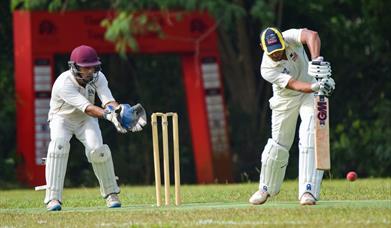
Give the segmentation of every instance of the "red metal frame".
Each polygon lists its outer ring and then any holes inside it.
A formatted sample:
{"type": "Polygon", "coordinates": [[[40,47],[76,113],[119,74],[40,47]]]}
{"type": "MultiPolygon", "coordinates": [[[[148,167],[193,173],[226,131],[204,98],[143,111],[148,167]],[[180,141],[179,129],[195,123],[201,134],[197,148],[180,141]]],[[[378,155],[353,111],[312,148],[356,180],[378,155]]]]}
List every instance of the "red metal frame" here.
{"type": "MultiPolygon", "coordinates": [[[[51,84],[53,80],[53,55],[60,53],[68,53],[75,47],[82,44],[87,44],[96,48],[99,53],[115,53],[114,44],[104,40],[105,29],[100,26],[100,21],[107,17],[111,17],[114,13],[103,11],[76,11],[60,13],[15,11],[13,15],[14,23],[15,83],[17,102],[17,152],[21,157],[21,163],[18,168],[18,176],[21,182],[31,185],[40,185],[45,183],[44,165],[38,163],[36,148],[47,145],[48,130],[38,124],[42,122],[41,115],[45,107],[41,110],[38,104],[40,100],[45,105],[49,98],[51,92],[43,85],[36,85],[37,81],[47,81],[47,72],[50,72],[51,84]],[[42,91],[36,90],[42,86],[42,91]],[[39,138],[43,138],[42,145],[39,138]]],[[[160,38],[155,34],[151,33],[137,37],[140,53],[178,53],[181,57],[184,82],[186,94],[197,178],[198,183],[210,183],[216,181],[232,181],[230,153],[226,125],[226,117],[220,68],[220,57],[217,48],[217,36],[214,30],[215,26],[214,20],[206,14],[194,12],[190,13],[183,13],[182,18],[177,20],[177,14],[173,13],[162,14],[158,12],[150,12],[149,17],[157,21],[165,34],[165,38],[160,38]],[[208,96],[205,82],[210,75],[215,81],[213,89],[218,93],[208,96]],[[204,58],[215,60],[210,65],[201,63],[204,58]],[[216,120],[216,115],[220,115],[218,129],[213,124],[216,120]]]]}

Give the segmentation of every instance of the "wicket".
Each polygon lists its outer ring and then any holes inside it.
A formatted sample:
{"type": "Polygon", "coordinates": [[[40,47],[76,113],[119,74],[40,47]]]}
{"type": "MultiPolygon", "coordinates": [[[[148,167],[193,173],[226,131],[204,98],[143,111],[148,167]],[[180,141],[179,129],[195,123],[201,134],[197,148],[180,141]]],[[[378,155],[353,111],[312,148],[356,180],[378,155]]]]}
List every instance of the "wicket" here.
{"type": "Polygon", "coordinates": [[[162,205],[161,190],[161,181],[159,149],[158,121],[158,117],[162,118],[161,119],[162,132],[163,146],[163,157],[164,173],[165,201],[165,205],[170,205],[170,178],[169,155],[168,132],[168,117],[172,117],[173,146],[174,162],[174,170],[175,192],[175,205],[181,205],[180,188],[180,175],[179,152],[179,146],[178,123],[178,117],[177,113],[170,112],[168,113],[154,113],[151,115],[151,119],[153,142],[154,165],[155,175],[156,199],[158,208],[162,205]]]}

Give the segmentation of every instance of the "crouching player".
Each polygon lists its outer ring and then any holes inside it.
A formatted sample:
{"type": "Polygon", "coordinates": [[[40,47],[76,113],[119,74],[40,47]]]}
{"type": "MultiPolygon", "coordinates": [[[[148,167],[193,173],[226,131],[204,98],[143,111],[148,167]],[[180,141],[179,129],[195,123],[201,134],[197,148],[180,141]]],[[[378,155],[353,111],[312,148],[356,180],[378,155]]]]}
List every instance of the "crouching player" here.
{"type": "Polygon", "coordinates": [[[51,141],[48,148],[45,173],[46,179],[46,194],[44,202],[49,211],[61,210],[62,193],[70,147],[69,142],[73,135],[84,145],[87,159],[92,164],[93,170],[99,182],[101,195],[106,199],[106,203],[109,208],[120,207],[121,203],[118,196],[120,189],[116,181],[111,152],[108,146],[103,143],[101,132],[98,123],[98,118],[103,118],[113,123],[118,132],[122,133],[140,131],[146,123],[146,116],[145,111],[140,104],[131,107],[130,105],[117,103],[113,97],[108,86],[108,82],[105,76],[100,70],[101,63],[95,50],[91,47],[84,45],[75,48],[72,52],[69,63],[70,69],[62,73],[56,80],[53,86],[50,103],[50,110],[48,116],[51,141]],[[95,98],[95,94],[97,94],[102,103],[102,108],[94,105],[95,98]]]}

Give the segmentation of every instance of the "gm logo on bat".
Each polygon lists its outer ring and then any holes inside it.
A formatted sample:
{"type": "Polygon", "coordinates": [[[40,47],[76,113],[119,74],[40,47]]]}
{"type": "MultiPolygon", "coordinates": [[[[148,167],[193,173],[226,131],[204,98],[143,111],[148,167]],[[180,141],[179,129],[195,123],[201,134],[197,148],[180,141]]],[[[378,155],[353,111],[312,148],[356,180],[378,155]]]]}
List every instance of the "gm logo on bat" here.
{"type": "Polygon", "coordinates": [[[321,128],[322,127],[325,126],[325,121],[326,121],[328,116],[327,115],[327,102],[325,101],[323,96],[321,96],[319,101],[317,103],[318,114],[317,117],[319,119],[321,128]]]}

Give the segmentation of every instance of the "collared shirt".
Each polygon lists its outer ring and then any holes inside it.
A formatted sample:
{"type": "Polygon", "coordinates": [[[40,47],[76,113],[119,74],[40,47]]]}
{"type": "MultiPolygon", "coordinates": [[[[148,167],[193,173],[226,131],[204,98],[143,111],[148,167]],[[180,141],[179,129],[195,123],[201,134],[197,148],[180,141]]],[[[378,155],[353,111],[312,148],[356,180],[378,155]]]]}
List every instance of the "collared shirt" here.
{"type": "Polygon", "coordinates": [[[53,86],[51,95],[50,106],[48,117],[49,121],[56,116],[59,116],[69,120],[81,121],[88,117],[88,115],[84,113],[87,106],[95,103],[95,94],[97,94],[102,103],[102,106],[112,101],[115,101],[108,86],[108,82],[105,76],[102,72],[99,72],[97,78],[90,82],[84,87],[80,86],[73,75],[70,70],[69,70],[62,73],[56,80],[53,86]]]}
{"type": "Polygon", "coordinates": [[[269,56],[264,53],[260,69],[262,77],[267,81],[273,84],[273,90],[274,96],[285,98],[299,96],[303,93],[286,88],[288,81],[292,78],[299,81],[308,82],[315,82],[314,78],[308,75],[307,71],[308,69],[308,58],[305,52],[303,45],[300,40],[301,36],[302,29],[290,29],[282,33],[282,34],[286,44],[286,52],[287,60],[283,60],[276,62],[272,60],[269,56]]]}

